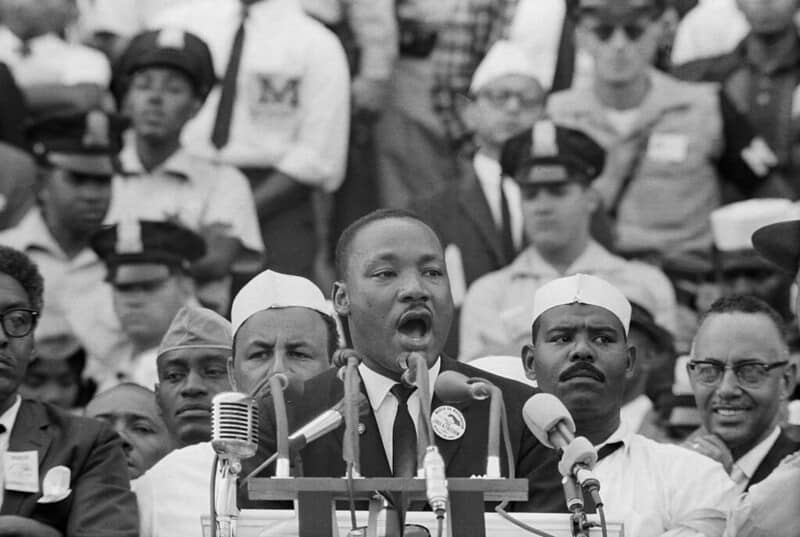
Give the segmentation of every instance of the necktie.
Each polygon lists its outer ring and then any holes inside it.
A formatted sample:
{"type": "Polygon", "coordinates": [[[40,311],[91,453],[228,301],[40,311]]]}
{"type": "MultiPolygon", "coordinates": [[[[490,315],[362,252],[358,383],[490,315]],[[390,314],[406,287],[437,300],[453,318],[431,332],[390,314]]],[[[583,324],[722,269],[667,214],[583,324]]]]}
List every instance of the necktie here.
{"type": "Polygon", "coordinates": [[[503,187],[505,179],[501,177],[500,184],[501,218],[501,227],[500,231],[501,237],[501,243],[506,263],[510,263],[516,256],[516,249],[513,238],[509,204],[503,187]]]}
{"type": "MultiPolygon", "coordinates": [[[[599,461],[613,453],[622,447],[623,447],[624,443],[620,441],[616,442],[612,442],[604,445],[598,451],[598,461],[599,461]]],[[[589,494],[584,493],[584,507],[586,513],[591,514],[596,513],[596,506],[593,500],[589,494]]],[[[601,490],[601,497],[602,495],[602,488],[601,490]]]]}
{"type": "Polygon", "coordinates": [[[222,149],[229,141],[233,109],[236,96],[237,82],[244,42],[245,25],[248,11],[246,6],[242,6],[241,22],[235,34],[227,66],[223,80],[219,102],[211,136],[211,141],[215,148],[222,149]]]}
{"type": "Polygon", "coordinates": [[[391,387],[391,393],[396,397],[398,404],[393,427],[393,476],[398,477],[412,477],[416,475],[417,467],[417,437],[416,430],[407,406],[408,399],[417,387],[408,387],[399,383],[391,387]]]}
{"type": "Polygon", "coordinates": [[[574,5],[576,2],[567,1],[567,5],[557,52],[555,71],[553,76],[552,87],[551,91],[553,92],[571,87],[574,75],[576,50],[575,43],[575,38],[574,5]]]}

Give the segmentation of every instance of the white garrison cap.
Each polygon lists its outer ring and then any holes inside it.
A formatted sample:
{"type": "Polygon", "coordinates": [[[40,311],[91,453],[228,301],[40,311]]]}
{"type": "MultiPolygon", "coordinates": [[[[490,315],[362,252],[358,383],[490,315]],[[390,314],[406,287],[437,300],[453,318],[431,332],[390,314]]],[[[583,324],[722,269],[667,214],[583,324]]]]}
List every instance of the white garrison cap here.
{"type": "Polygon", "coordinates": [[[779,198],[763,198],[747,200],[723,206],[713,211],[710,216],[711,227],[715,245],[719,250],[725,252],[743,250],[753,250],[751,235],[758,229],[764,226],[785,220],[800,218],[800,212],[791,200],[779,198]]]}
{"type": "Polygon", "coordinates": [[[294,307],[303,307],[311,309],[329,317],[333,317],[333,310],[318,287],[308,279],[298,276],[279,273],[271,270],[267,270],[253,277],[238,293],[232,302],[231,321],[234,336],[243,323],[256,313],[270,309],[294,307]]]}
{"type": "Polygon", "coordinates": [[[597,306],[607,309],[619,319],[624,328],[626,335],[628,334],[632,309],[629,301],[619,289],[601,278],[585,274],[578,274],[551,281],[539,288],[534,295],[533,303],[534,307],[531,325],[546,311],[557,306],[577,303],[597,306]]]}
{"type": "Polygon", "coordinates": [[[515,43],[506,40],[502,40],[495,43],[478,66],[473,75],[470,87],[470,92],[474,93],[481,90],[488,83],[503,76],[512,75],[519,75],[528,76],[539,80],[537,67],[530,57],[515,43]]]}

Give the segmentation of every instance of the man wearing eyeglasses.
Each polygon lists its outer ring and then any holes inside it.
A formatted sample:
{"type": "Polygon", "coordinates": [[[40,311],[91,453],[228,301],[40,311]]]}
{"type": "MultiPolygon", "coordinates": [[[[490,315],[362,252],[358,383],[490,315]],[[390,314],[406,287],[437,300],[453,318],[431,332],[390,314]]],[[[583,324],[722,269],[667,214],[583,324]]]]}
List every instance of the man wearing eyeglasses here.
{"type": "Polygon", "coordinates": [[[764,142],[755,136],[747,122],[714,86],[682,82],[651,67],[659,44],[666,30],[663,0],[580,0],[576,36],[578,46],[588,52],[594,62],[594,74],[589,82],[552,95],[548,103],[548,111],[554,122],[584,131],[610,152],[605,171],[594,184],[600,193],[607,209],[617,218],[617,249],[628,257],[652,256],[656,258],[691,251],[708,251],[712,243],[709,214],[720,202],[723,192],[720,181],[749,195],[774,185],[766,180],[776,159],[764,142]]]}
{"type": "Polygon", "coordinates": [[[138,521],[135,498],[129,487],[129,479],[121,442],[108,426],[91,419],[74,416],[45,403],[22,398],[18,393],[27,365],[35,354],[34,331],[43,303],[43,279],[36,266],[23,252],[0,245],[0,535],[29,537],[90,536],[137,537],[138,521]]]}
{"type": "Polygon", "coordinates": [[[789,361],[788,349],[782,333],[782,318],[766,303],[752,296],[734,296],[717,300],[705,315],[696,334],[687,368],[703,426],[686,440],[685,446],[722,461],[741,492],[764,479],[778,464],[784,456],[800,449],[800,443],[789,438],[779,427],[781,405],[793,391],[795,383],[795,365],[789,361]]]}

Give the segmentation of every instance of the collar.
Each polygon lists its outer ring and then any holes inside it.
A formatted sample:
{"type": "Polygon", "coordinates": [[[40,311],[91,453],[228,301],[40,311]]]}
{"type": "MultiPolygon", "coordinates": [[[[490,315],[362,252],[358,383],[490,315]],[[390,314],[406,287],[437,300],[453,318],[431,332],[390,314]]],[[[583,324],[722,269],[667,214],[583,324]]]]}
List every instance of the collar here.
{"type": "Polygon", "coordinates": [[[478,179],[484,189],[498,189],[502,178],[501,167],[500,163],[496,160],[489,157],[483,154],[479,151],[473,156],[473,165],[478,179]]]}
{"type": "MultiPolygon", "coordinates": [[[[391,389],[397,382],[374,371],[367,366],[362,362],[359,366],[359,371],[372,408],[375,410],[381,406],[391,389]]],[[[430,396],[431,401],[433,396],[433,387],[441,368],[441,357],[439,357],[433,365],[428,369],[429,383],[431,390],[430,396]]]]}
{"type": "MultiPolygon", "coordinates": [[[[21,397],[18,393],[15,401],[9,409],[0,416],[0,424],[5,425],[6,431],[9,435],[13,429],[16,419],[18,413],[21,405],[21,397]]],[[[5,445],[8,445],[7,441],[5,445]]]]}
{"type": "Polygon", "coordinates": [[[28,211],[14,230],[14,234],[21,239],[17,246],[18,249],[25,250],[32,248],[43,250],[58,255],[59,257],[66,258],[66,256],[58,244],[52,236],[49,229],[46,224],[40,207],[36,206],[28,211]]]}
{"type": "Polygon", "coordinates": [[[154,175],[158,174],[190,182],[193,175],[191,172],[192,166],[192,161],[190,155],[181,147],[174,153],[162,164],[150,172],[146,171],[137,154],[135,139],[131,136],[120,153],[119,158],[120,163],[125,175],[154,175]]]}
{"type": "Polygon", "coordinates": [[[525,249],[509,266],[511,277],[543,277],[556,278],[581,272],[593,274],[600,268],[608,270],[618,263],[618,259],[593,239],[589,239],[585,249],[562,274],[560,273],[540,255],[537,249],[532,245],[525,249]]]}
{"type": "MultiPolygon", "coordinates": [[[[53,33],[48,33],[29,39],[27,44],[30,49],[39,48],[55,43],[63,46],[70,44],[53,33]]],[[[0,25],[0,40],[4,40],[3,46],[10,46],[14,51],[19,50],[24,42],[5,25],[0,25]]]]}
{"type": "Polygon", "coordinates": [[[786,43],[784,48],[761,48],[761,52],[765,53],[769,56],[771,61],[764,61],[764,59],[758,57],[760,48],[755,41],[756,39],[752,33],[749,34],[743,39],[735,50],[735,53],[747,64],[756,71],[769,75],[783,71],[796,69],[800,60],[800,37],[795,31],[791,43],[786,43]]]}
{"type": "Polygon", "coordinates": [[[780,429],[777,425],[768,436],[744,455],[734,462],[745,475],[748,480],[752,478],[756,470],[766,456],[769,451],[777,440],[780,434],[780,429]]]}
{"type": "Polygon", "coordinates": [[[623,442],[623,447],[626,452],[629,448],[631,439],[635,433],[625,421],[620,420],[620,426],[604,441],[594,447],[598,450],[608,444],[619,442],[623,442]]]}

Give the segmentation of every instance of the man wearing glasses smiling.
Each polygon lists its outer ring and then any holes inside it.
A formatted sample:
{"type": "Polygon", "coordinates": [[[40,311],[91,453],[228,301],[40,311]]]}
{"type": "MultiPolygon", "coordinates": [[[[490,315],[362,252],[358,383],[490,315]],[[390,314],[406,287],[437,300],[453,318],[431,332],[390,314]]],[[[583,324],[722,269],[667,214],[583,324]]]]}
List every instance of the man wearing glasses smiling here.
{"type": "Polygon", "coordinates": [[[800,449],[800,444],[787,436],[779,426],[781,405],[793,391],[795,383],[795,365],[788,360],[788,349],[782,333],[782,320],[774,310],[761,300],[751,296],[736,296],[718,299],[704,316],[696,335],[687,368],[703,426],[686,441],[685,446],[720,460],[742,492],[762,480],[776,467],[783,457],[800,449]]]}

